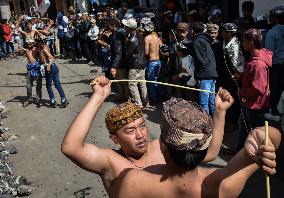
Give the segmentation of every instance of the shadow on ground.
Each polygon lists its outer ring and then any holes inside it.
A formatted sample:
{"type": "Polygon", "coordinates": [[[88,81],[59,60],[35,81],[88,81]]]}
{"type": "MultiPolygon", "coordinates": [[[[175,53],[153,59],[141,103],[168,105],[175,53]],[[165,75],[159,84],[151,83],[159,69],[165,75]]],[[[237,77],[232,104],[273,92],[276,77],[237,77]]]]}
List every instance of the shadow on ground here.
{"type": "Polygon", "coordinates": [[[26,76],[27,75],[26,71],[25,73],[9,73],[6,75],[13,76],[26,76]]]}

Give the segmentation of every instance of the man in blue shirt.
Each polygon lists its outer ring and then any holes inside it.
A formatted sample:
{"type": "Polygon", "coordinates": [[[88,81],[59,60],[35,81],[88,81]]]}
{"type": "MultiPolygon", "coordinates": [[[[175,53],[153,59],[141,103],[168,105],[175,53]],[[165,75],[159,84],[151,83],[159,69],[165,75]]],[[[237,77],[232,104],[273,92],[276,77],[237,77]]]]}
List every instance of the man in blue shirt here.
{"type": "Polygon", "coordinates": [[[57,25],[58,31],[57,35],[59,40],[60,48],[60,54],[62,59],[66,54],[67,56],[67,50],[66,52],[67,46],[67,39],[66,35],[67,35],[68,22],[68,18],[64,15],[62,11],[58,11],[57,14],[57,25]]]}

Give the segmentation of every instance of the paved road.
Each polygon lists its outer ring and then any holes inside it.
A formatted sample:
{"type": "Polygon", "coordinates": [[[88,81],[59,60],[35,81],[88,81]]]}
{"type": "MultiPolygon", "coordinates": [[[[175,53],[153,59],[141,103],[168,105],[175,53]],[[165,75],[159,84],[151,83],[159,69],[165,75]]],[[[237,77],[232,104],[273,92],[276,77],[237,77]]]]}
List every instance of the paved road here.
{"type": "MultiPolygon", "coordinates": [[[[91,93],[91,90],[88,84],[94,77],[100,74],[100,68],[96,67],[91,68],[84,64],[71,64],[65,60],[58,60],[60,71],[61,81],[65,92],[70,102],[70,106],[65,109],[52,109],[45,106],[38,109],[33,104],[25,108],[20,104],[26,99],[25,78],[25,67],[24,58],[0,62],[0,98],[8,103],[6,105],[11,111],[9,118],[6,120],[5,125],[11,128],[7,133],[20,135],[16,145],[20,152],[16,155],[11,155],[10,158],[14,165],[14,174],[27,176],[35,188],[35,190],[31,197],[36,198],[50,198],[57,197],[62,198],[103,197],[107,196],[99,177],[91,173],[89,173],[77,167],[60,152],[60,145],[63,137],[69,125],[87,100],[91,93]]],[[[99,111],[87,140],[100,146],[114,148],[114,146],[108,137],[104,122],[104,117],[107,110],[115,105],[112,101],[114,95],[111,95],[99,111]]],[[[241,197],[265,197],[264,188],[265,190],[263,173],[259,172],[250,180],[241,197]]],[[[150,130],[150,138],[156,138],[159,136],[159,110],[149,109],[144,111],[150,130]]],[[[279,175],[271,179],[273,197],[282,197],[280,193],[284,185],[284,175],[282,170],[282,181],[279,175]]],[[[225,155],[213,162],[214,166],[220,167],[224,166],[229,158],[225,155]]],[[[229,142],[235,140],[235,133],[227,133],[225,139],[229,142]]],[[[44,86],[43,93],[44,102],[48,102],[48,96],[44,86]]],[[[54,88],[59,103],[60,101],[59,96],[54,88]]],[[[283,159],[280,164],[283,168],[283,159]]]]}

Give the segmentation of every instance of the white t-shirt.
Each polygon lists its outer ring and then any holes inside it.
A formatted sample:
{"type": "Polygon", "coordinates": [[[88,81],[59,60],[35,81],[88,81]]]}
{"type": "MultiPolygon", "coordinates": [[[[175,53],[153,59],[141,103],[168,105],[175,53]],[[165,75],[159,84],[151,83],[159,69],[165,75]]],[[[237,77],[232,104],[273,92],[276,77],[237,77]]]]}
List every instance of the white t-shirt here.
{"type": "Polygon", "coordinates": [[[188,55],[189,56],[183,57],[181,63],[182,61],[182,68],[184,72],[180,73],[179,75],[180,77],[185,76],[191,76],[190,80],[187,83],[188,86],[195,86],[196,82],[194,77],[194,73],[195,69],[194,60],[192,56],[188,55]]]}
{"type": "Polygon", "coordinates": [[[99,29],[97,26],[93,26],[95,27],[90,28],[90,31],[89,29],[88,35],[91,40],[97,40],[98,39],[99,29]]]}

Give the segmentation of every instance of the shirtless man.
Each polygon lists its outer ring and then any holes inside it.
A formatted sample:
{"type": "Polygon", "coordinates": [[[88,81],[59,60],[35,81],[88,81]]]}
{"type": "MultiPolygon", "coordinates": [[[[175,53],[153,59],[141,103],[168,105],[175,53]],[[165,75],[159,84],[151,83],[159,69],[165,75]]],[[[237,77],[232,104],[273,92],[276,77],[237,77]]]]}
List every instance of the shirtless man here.
{"type": "Polygon", "coordinates": [[[146,198],[155,198],[160,197],[173,198],[177,197],[182,198],[186,198],[190,197],[195,198],[233,198],[238,197],[249,177],[260,167],[269,174],[275,174],[276,160],[276,156],[275,151],[280,144],[281,136],[277,129],[270,127],[269,132],[269,145],[265,146],[264,143],[265,136],[264,127],[252,130],[246,140],[245,147],[235,156],[230,160],[226,167],[221,169],[196,167],[205,154],[203,150],[197,150],[191,149],[179,150],[175,147],[188,147],[181,140],[177,140],[175,144],[167,142],[173,140],[173,133],[169,132],[164,138],[162,133],[160,140],[161,144],[161,149],[166,161],[166,165],[160,167],[160,173],[150,173],[142,170],[132,169],[126,170],[120,177],[118,181],[114,184],[113,191],[110,197],[146,198]]]}
{"type": "MultiPolygon", "coordinates": [[[[148,58],[148,62],[146,68],[146,79],[152,81],[156,81],[158,80],[161,67],[161,63],[159,59],[159,53],[160,45],[162,45],[162,42],[154,31],[154,25],[151,21],[150,23],[145,24],[144,28],[147,35],[144,40],[145,46],[145,54],[148,58]]],[[[159,91],[158,84],[149,83],[148,86],[149,98],[150,104],[151,104],[155,105],[159,100],[159,91]]]]}
{"type": "Polygon", "coordinates": [[[36,100],[36,104],[38,108],[41,106],[42,90],[42,76],[40,70],[40,57],[38,56],[37,49],[35,46],[35,42],[33,39],[27,38],[26,41],[26,48],[22,48],[25,52],[27,58],[28,64],[26,65],[27,71],[27,82],[26,86],[27,90],[27,101],[24,102],[23,107],[27,106],[33,102],[32,96],[32,92],[33,82],[35,81],[37,82],[36,89],[36,93],[37,97],[36,100]]]}
{"type": "MultiPolygon", "coordinates": [[[[99,174],[109,195],[114,196],[113,192],[120,175],[127,169],[135,168],[142,169],[149,171],[158,171],[159,167],[154,165],[165,164],[164,158],[160,150],[160,143],[157,139],[151,142],[147,142],[148,133],[144,118],[140,108],[136,105],[132,103],[124,103],[112,109],[107,113],[106,120],[106,124],[113,142],[121,146],[121,150],[118,152],[105,148],[99,148],[95,145],[85,143],[87,135],[98,110],[105,100],[109,95],[111,91],[111,84],[109,80],[102,76],[94,80],[96,84],[93,88],[94,92],[90,99],[73,122],[67,132],[63,140],[61,149],[63,153],[79,166],[86,170],[99,174]]],[[[233,99],[226,90],[222,90],[216,97],[216,109],[213,121],[213,136],[206,156],[202,161],[212,161],[217,157],[223,137],[224,131],[224,123],[226,111],[233,103],[233,99]]]]}
{"type": "Polygon", "coordinates": [[[47,90],[50,100],[50,106],[54,108],[56,108],[57,104],[54,93],[52,87],[52,83],[54,83],[54,85],[58,92],[61,98],[61,103],[60,107],[62,108],[66,108],[69,103],[69,102],[66,97],[63,89],[61,85],[59,74],[59,69],[56,63],[54,58],[51,54],[49,48],[47,47],[45,38],[42,38],[37,40],[37,51],[39,55],[41,64],[45,65],[46,74],[45,72],[46,82],[46,86],[47,90]]]}
{"type": "Polygon", "coordinates": [[[16,27],[17,31],[21,33],[24,37],[24,41],[26,42],[28,40],[34,40],[37,33],[37,30],[33,30],[32,28],[32,24],[33,25],[31,20],[26,21],[26,24],[25,22],[27,29],[27,31],[24,31],[19,28],[20,27],[20,23],[22,19],[23,21],[24,17],[25,16],[21,16],[18,21],[17,20],[16,27]]]}

